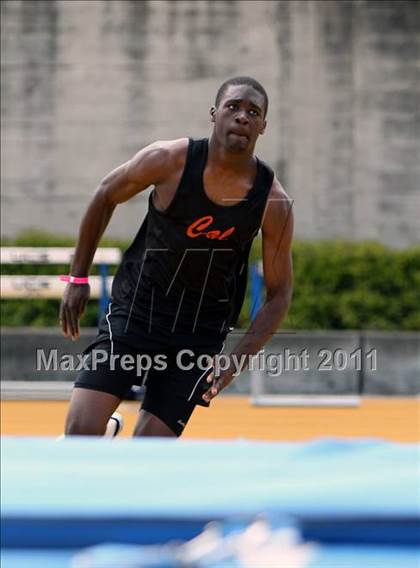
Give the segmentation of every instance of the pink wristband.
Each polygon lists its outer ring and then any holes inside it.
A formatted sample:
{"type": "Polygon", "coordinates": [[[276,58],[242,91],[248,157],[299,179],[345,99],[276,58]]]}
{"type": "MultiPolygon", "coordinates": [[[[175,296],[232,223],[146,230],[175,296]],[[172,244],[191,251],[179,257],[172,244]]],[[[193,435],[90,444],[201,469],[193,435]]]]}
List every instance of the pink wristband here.
{"type": "Polygon", "coordinates": [[[88,284],[89,282],[89,278],[87,277],[79,277],[68,275],[62,275],[59,277],[61,281],[68,282],[74,284],[88,284]]]}

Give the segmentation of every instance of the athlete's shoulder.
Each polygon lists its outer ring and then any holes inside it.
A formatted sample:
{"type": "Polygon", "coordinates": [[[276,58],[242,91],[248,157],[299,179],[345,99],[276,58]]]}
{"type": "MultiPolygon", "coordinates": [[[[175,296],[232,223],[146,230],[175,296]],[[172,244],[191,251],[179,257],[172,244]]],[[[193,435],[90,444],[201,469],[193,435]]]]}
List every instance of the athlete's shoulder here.
{"type": "Polygon", "coordinates": [[[126,167],[127,173],[134,181],[139,177],[143,177],[146,171],[148,176],[148,180],[153,184],[163,181],[169,177],[185,163],[188,145],[188,138],[183,138],[172,140],[159,140],[151,143],[141,149],[127,162],[126,167]]]}
{"type": "Polygon", "coordinates": [[[279,223],[285,222],[289,220],[293,221],[293,201],[287,193],[275,175],[269,193],[262,228],[265,233],[277,232],[279,223]]]}
{"type": "Polygon", "coordinates": [[[269,198],[273,198],[280,199],[283,201],[288,201],[289,203],[293,202],[285,190],[281,183],[275,175],[273,179],[269,194],[269,198]]]}
{"type": "Polygon", "coordinates": [[[159,140],[152,143],[148,146],[151,152],[159,154],[160,158],[168,161],[175,165],[180,161],[185,161],[189,143],[189,137],[184,137],[186,138],[182,138],[167,140],[159,140]]]}

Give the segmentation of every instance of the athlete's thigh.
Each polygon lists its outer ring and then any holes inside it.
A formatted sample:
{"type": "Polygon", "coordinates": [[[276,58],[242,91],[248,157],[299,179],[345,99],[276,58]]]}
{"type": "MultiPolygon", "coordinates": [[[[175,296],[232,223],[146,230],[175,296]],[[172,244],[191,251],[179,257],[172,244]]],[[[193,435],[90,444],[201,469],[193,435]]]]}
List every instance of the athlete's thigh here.
{"type": "Polygon", "coordinates": [[[141,409],[139,415],[133,434],[134,437],[176,437],[177,435],[168,425],[168,424],[159,417],[146,410],[141,409]]]}
{"type": "Polygon", "coordinates": [[[213,369],[214,356],[221,351],[221,345],[219,344],[202,347],[197,346],[189,348],[176,347],[172,347],[167,350],[166,366],[163,370],[151,368],[147,376],[146,389],[150,386],[155,386],[160,389],[164,390],[176,399],[178,397],[183,400],[194,405],[209,406],[209,404],[203,400],[202,396],[208,389],[210,385],[207,381],[208,376],[212,373],[213,369]]]}
{"type": "Polygon", "coordinates": [[[66,434],[102,434],[110,417],[114,413],[121,401],[119,397],[111,394],[85,388],[76,388],[73,389],[66,421],[66,434]]]}
{"type": "Polygon", "coordinates": [[[121,363],[123,355],[131,355],[135,362],[135,356],[131,349],[121,344],[106,341],[91,345],[85,352],[84,366],[77,376],[66,422],[66,433],[71,434],[102,434],[108,420],[125,394],[136,381],[135,366],[131,368],[121,363]]]}
{"type": "Polygon", "coordinates": [[[173,391],[162,388],[158,384],[149,382],[146,388],[146,394],[143,401],[141,411],[134,433],[135,436],[181,436],[195,408],[195,403],[188,401],[183,397],[178,395],[173,391]]]}
{"type": "MultiPolygon", "coordinates": [[[[140,418],[135,431],[137,435],[141,435],[145,428],[149,430],[152,423],[151,415],[159,419],[164,424],[178,437],[182,434],[194,410],[196,405],[207,406],[210,404],[203,400],[202,396],[208,389],[207,377],[212,371],[213,356],[221,350],[219,345],[213,345],[209,347],[196,347],[186,350],[182,348],[174,347],[166,349],[166,364],[164,368],[152,368],[148,371],[146,383],[146,394],[142,406],[142,410],[147,412],[146,416],[140,418]]],[[[160,430],[160,426],[156,422],[156,429],[160,430]]]]}
{"type": "Polygon", "coordinates": [[[76,388],[92,390],[110,394],[120,399],[124,397],[133,384],[138,384],[138,378],[136,372],[136,362],[137,352],[124,344],[115,342],[103,341],[96,344],[92,344],[85,352],[84,366],[78,374],[75,383],[76,388]]]}

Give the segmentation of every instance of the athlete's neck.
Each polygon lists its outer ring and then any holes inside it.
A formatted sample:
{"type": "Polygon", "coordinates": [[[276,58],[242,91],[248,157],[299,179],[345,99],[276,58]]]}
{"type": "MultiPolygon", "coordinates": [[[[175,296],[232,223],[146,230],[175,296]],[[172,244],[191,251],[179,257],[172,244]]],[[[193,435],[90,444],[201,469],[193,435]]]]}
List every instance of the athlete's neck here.
{"type": "Polygon", "coordinates": [[[242,172],[254,166],[255,160],[252,150],[243,153],[239,152],[230,152],[218,142],[214,134],[214,132],[209,139],[208,160],[208,164],[215,168],[223,170],[228,170],[236,172],[242,172]]]}

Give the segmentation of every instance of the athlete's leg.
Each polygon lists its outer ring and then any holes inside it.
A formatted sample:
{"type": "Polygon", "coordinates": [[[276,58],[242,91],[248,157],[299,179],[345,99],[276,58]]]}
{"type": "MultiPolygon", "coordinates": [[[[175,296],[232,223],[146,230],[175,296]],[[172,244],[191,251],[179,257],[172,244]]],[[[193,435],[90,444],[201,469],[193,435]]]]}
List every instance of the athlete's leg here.
{"type": "Polygon", "coordinates": [[[161,420],[156,416],[145,410],[141,410],[139,416],[138,420],[133,433],[133,437],[176,437],[177,435],[161,420]]]}
{"type": "Polygon", "coordinates": [[[66,435],[95,435],[100,436],[104,435],[107,423],[111,416],[117,408],[121,401],[119,397],[108,393],[84,388],[74,388],[71,399],[66,421],[65,432],[66,435]]]}
{"type": "MultiPolygon", "coordinates": [[[[153,436],[176,437],[181,436],[193,412],[196,405],[210,406],[202,400],[202,394],[208,390],[207,375],[212,370],[211,366],[204,370],[200,367],[194,366],[187,371],[179,369],[176,358],[178,351],[175,347],[168,355],[166,368],[162,370],[150,369],[148,373],[146,385],[146,393],[142,404],[142,408],[133,435],[137,436],[153,436]]],[[[220,352],[220,344],[213,347],[195,349],[196,355],[209,354],[209,360],[216,353],[220,352]]]]}
{"type": "Polygon", "coordinates": [[[125,393],[131,386],[136,378],[134,370],[124,370],[119,364],[119,358],[111,364],[113,352],[119,356],[131,351],[119,342],[104,341],[93,345],[88,353],[84,368],[80,371],[76,379],[67,416],[65,431],[65,435],[96,435],[101,436],[105,434],[107,423],[123,398],[125,393]]]}
{"type": "Polygon", "coordinates": [[[195,408],[195,404],[166,390],[164,390],[151,382],[146,385],[146,393],[142,404],[142,408],[133,435],[136,436],[148,436],[179,437],[182,433],[195,408]]]}

